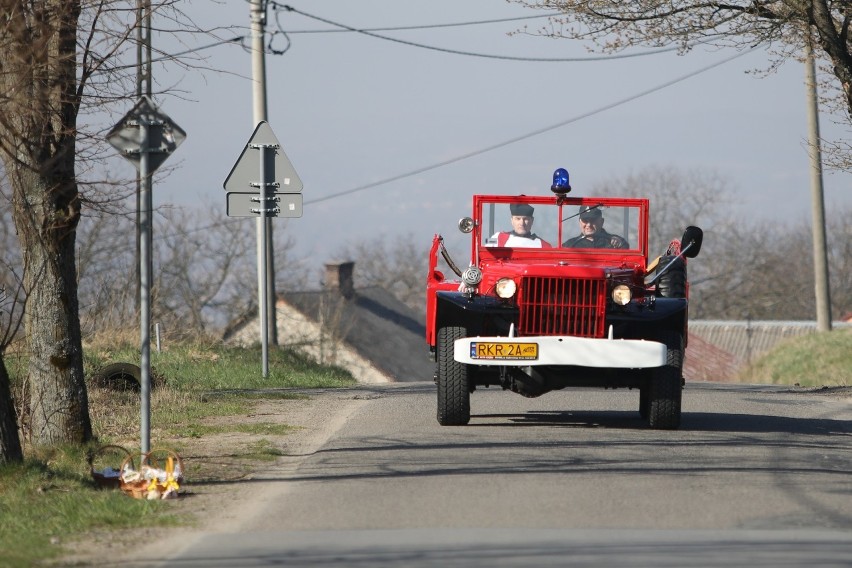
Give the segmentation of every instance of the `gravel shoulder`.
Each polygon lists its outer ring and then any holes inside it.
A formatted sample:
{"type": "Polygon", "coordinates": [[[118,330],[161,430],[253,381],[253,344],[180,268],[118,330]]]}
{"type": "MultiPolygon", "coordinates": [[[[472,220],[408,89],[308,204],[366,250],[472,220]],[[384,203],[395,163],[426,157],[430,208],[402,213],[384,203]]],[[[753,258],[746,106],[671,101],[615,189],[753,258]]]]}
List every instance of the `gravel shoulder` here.
{"type": "Polygon", "coordinates": [[[162,528],[141,528],[86,534],[72,542],[62,543],[68,552],[55,564],[65,566],[146,566],[153,559],[167,558],[204,534],[237,531],[242,523],[273,498],[287,492],[288,486],[280,480],[282,474],[296,469],[302,461],[318,450],[338,430],[369,395],[357,388],[311,391],[302,399],[277,399],[260,401],[250,415],[216,419],[222,425],[251,422],[283,424],[295,427],[285,435],[246,435],[232,432],[218,435],[207,435],[187,442],[181,456],[188,468],[191,461],[200,466],[202,480],[188,479],[184,485],[185,496],[168,504],[184,522],[181,526],[162,528]],[[245,452],[245,446],[261,439],[277,448],[283,455],[274,461],[234,459],[245,452]]]}

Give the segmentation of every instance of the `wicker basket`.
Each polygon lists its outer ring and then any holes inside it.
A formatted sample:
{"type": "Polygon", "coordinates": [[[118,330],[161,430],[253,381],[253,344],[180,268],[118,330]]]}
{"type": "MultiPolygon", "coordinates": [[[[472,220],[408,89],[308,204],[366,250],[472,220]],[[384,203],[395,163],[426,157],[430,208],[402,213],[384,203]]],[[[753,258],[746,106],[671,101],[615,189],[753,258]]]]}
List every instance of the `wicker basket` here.
{"type": "Polygon", "coordinates": [[[124,493],[134,498],[141,499],[165,499],[178,497],[183,478],[184,469],[183,462],[179,455],[171,450],[156,449],[144,454],[138,454],[140,465],[138,470],[132,467],[133,456],[129,455],[122,464],[119,486],[124,493]]]}
{"type": "Polygon", "coordinates": [[[135,469],[135,464],[131,452],[122,446],[114,445],[104,445],[93,451],[90,451],[87,457],[91,476],[99,488],[110,489],[116,489],[120,487],[120,473],[124,467],[125,463],[132,469],[135,469]]]}

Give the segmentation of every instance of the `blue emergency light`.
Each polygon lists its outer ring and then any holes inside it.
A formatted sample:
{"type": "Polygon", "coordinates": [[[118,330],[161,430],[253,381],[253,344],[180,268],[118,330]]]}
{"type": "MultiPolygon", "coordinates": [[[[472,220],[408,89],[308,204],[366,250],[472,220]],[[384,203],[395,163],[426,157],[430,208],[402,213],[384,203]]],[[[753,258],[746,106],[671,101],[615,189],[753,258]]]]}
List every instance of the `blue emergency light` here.
{"type": "Polygon", "coordinates": [[[555,193],[561,195],[567,194],[571,191],[571,187],[569,183],[569,174],[567,170],[563,168],[559,168],[553,172],[553,184],[550,189],[555,193]]]}

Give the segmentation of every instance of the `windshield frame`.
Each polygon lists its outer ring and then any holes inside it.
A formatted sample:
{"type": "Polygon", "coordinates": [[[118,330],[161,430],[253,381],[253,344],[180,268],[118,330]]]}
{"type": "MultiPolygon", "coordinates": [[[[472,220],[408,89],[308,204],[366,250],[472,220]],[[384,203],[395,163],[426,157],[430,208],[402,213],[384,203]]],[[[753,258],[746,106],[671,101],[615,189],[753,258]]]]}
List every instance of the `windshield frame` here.
{"type": "Polygon", "coordinates": [[[636,198],[586,197],[560,198],[556,196],[497,196],[476,195],[473,202],[474,226],[472,233],[472,257],[475,262],[480,258],[514,258],[547,259],[561,258],[595,259],[615,261],[614,257],[620,257],[624,260],[644,263],[648,253],[648,226],[649,204],[648,199],[636,198]],[[599,207],[603,212],[605,229],[617,235],[626,230],[629,249],[600,248],[570,248],[562,246],[567,240],[580,234],[578,217],[580,206],[599,207]],[[515,203],[527,204],[535,208],[532,232],[549,243],[551,248],[534,248],[511,246],[499,246],[490,239],[498,232],[511,231],[509,205],[515,203]],[[614,216],[620,212],[627,223],[622,225],[614,216]]]}

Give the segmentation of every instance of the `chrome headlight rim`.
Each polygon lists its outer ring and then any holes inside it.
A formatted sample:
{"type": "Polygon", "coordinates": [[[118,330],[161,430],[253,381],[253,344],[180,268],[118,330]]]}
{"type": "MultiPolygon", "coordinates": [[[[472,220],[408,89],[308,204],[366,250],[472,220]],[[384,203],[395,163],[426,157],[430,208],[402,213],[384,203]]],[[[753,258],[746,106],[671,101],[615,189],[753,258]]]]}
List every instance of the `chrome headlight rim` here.
{"type": "Polygon", "coordinates": [[[630,303],[632,296],[632,292],[629,286],[625,284],[617,284],[612,290],[611,295],[613,302],[617,305],[624,306],[630,303]]]}
{"type": "Polygon", "coordinates": [[[494,288],[496,295],[502,299],[510,299],[517,293],[517,283],[511,278],[505,277],[499,279],[496,283],[494,288]]]}

